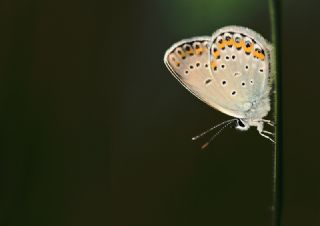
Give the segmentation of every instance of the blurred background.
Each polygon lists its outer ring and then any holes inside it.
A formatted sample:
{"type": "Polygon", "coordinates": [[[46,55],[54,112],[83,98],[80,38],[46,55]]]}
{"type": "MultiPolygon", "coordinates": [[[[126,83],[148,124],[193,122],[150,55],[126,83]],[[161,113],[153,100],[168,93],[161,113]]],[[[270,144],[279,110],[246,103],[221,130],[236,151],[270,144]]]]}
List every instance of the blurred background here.
{"type": "MultiPolygon", "coordinates": [[[[200,0],[72,1],[29,1],[1,0],[0,5],[0,164],[1,171],[0,198],[0,226],[7,226],[76,226],[93,225],[130,226],[169,225],[266,226],[271,224],[272,190],[272,166],[273,145],[259,135],[254,128],[244,133],[228,128],[206,150],[202,152],[199,147],[210,138],[204,138],[197,142],[192,142],[191,137],[230,117],[210,108],[194,97],[173,78],[163,64],[163,54],[173,43],[182,39],[202,35],[209,35],[218,28],[228,25],[246,26],[260,33],[269,40],[271,36],[267,0],[200,0]]],[[[284,0],[283,5],[283,48],[284,182],[284,226],[320,226],[319,135],[319,90],[320,76],[317,64],[319,59],[319,1],[284,0]]]]}

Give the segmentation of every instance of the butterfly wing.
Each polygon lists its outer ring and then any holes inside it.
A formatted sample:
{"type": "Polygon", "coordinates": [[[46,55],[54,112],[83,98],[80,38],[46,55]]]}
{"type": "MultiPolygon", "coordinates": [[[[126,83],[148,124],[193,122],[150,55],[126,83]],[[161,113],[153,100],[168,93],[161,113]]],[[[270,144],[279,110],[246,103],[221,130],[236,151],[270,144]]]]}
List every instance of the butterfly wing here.
{"type": "Polygon", "coordinates": [[[193,39],[183,40],[173,45],[166,53],[164,59],[165,64],[176,79],[198,98],[212,107],[224,113],[236,117],[241,118],[245,116],[240,112],[227,107],[229,99],[220,88],[219,84],[216,84],[216,80],[212,74],[210,68],[214,65],[210,65],[210,45],[211,37],[198,37],[193,39]]]}
{"type": "Polygon", "coordinates": [[[220,87],[215,88],[220,90],[222,95],[226,101],[226,108],[230,109],[240,115],[244,115],[244,118],[259,119],[267,115],[270,108],[269,94],[271,85],[269,81],[270,75],[270,45],[257,33],[247,28],[232,26],[228,26],[216,31],[212,36],[210,47],[210,54],[209,58],[210,64],[214,66],[211,70],[216,85],[217,83],[220,87]]]}

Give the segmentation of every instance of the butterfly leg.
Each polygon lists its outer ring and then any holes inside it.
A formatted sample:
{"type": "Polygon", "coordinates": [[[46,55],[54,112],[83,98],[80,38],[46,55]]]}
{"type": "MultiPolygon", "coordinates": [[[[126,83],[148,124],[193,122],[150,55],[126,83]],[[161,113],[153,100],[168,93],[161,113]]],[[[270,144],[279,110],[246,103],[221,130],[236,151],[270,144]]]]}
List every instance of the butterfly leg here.
{"type": "Polygon", "coordinates": [[[273,136],[275,136],[275,134],[271,132],[264,130],[261,132],[272,135],[273,136]]]}
{"type": "Polygon", "coordinates": [[[260,135],[267,139],[268,139],[272,142],[275,143],[275,142],[272,138],[265,134],[275,135],[274,134],[268,131],[263,130],[264,125],[262,121],[259,122],[261,123],[257,123],[257,129],[260,135]]]}
{"type": "Polygon", "coordinates": [[[262,136],[267,139],[268,139],[272,142],[275,143],[275,141],[273,139],[266,135],[261,132],[259,132],[261,136],[262,136]]]}
{"type": "Polygon", "coordinates": [[[271,122],[266,122],[267,124],[273,127],[276,125],[274,123],[270,121],[271,122]]]}
{"type": "Polygon", "coordinates": [[[266,123],[271,126],[274,127],[275,126],[274,122],[273,122],[270,120],[262,119],[258,119],[260,120],[254,120],[254,122],[258,122],[256,123],[262,122],[266,123]]]}

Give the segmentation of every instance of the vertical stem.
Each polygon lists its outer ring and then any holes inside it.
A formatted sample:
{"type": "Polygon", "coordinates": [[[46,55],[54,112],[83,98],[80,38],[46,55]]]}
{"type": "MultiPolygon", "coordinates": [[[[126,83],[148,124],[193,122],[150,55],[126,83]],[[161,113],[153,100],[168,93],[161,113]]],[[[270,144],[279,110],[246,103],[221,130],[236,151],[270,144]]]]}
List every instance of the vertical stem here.
{"type": "Polygon", "coordinates": [[[282,194],[283,171],[282,169],[283,165],[282,150],[283,143],[282,136],[282,82],[281,75],[282,77],[281,58],[281,13],[280,15],[281,7],[281,0],[269,0],[269,7],[271,23],[273,49],[271,66],[272,68],[272,74],[274,77],[275,88],[274,103],[275,114],[276,130],[275,132],[276,136],[276,143],[274,151],[273,162],[273,201],[272,226],[282,226],[282,203],[283,199],[282,194]]]}

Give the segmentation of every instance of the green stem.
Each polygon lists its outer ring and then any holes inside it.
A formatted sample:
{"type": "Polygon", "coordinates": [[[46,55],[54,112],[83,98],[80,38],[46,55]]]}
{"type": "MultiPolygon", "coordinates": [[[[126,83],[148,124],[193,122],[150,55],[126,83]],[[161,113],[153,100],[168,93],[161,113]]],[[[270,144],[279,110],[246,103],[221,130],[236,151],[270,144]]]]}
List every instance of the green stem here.
{"type": "Polygon", "coordinates": [[[273,50],[271,64],[272,70],[272,74],[274,77],[275,90],[274,99],[275,119],[276,127],[275,131],[276,137],[276,143],[274,151],[273,162],[273,207],[272,222],[272,226],[282,226],[282,191],[283,173],[282,166],[283,168],[282,147],[283,143],[282,138],[282,82],[281,75],[282,77],[281,62],[281,13],[280,15],[281,7],[281,0],[269,0],[269,7],[271,23],[272,37],[273,50]]]}

